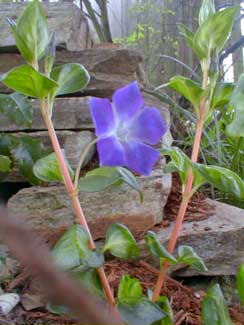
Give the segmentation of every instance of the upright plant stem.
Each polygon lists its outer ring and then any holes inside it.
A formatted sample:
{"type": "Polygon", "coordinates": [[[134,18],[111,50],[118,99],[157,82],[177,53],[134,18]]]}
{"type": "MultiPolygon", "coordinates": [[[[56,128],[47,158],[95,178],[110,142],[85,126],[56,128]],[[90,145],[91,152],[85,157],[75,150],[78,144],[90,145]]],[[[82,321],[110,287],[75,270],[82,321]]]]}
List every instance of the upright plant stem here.
{"type": "MultiPolygon", "coordinates": [[[[41,100],[41,110],[43,118],[46,124],[51,141],[59,163],[60,169],[61,169],[66,189],[71,199],[77,223],[81,224],[86,230],[88,234],[90,247],[91,249],[95,249],[96,247],[94,242],[88,225],[75,190],[75,188],[70,176],[66,163],[59,144],[54,127],[49,114],[48,104],[46,100],[41,100]]],[[[113,294],[106,276],[103,267],[97,268],[97,271],[100,279],[106,295],[108,302],[113,305],[115,301],[113,294]]]]}
{"type": "MultiPolygon", "coordinates": [[[[179,234],[184,218],[188,205],[192,195],[192,189],[194,177],[193,176],[192,169],[190,169],[188,175],[186,186],[184,191],[182,195],[182,199],[176,220],[176,222],[172,232],[168,246],[168,251],[172,254],[175,248],[179,234]]],[[[206,112],[205,113],[206,105],[206,97],[204,97],[200,104],[199,110],[199,114],[197,122],[194,141],[191,159],[192,162],[197,162],[198,157],[199,153],[201,140],[205,118],[206,112]]],[[[165,262],[162,266],[157,281],[153,295],[152,301],[157,301],[161,291],[165,278],[166,273],[169,263],[165,262]]],[[[202,88],[205,89],[208,84],[208,71],[203,73],[203,77],[202,88]]]]}

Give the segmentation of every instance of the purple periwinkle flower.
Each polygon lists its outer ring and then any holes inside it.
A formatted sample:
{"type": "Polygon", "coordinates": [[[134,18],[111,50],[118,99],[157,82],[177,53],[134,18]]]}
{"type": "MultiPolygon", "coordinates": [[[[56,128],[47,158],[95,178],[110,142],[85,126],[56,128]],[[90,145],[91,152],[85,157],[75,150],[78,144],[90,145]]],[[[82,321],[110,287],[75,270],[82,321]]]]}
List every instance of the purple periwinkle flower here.
{"type": "Polygon", "coordinates": [[[143,175],[149,175],[154,165],[159,158],[159,151],[150,146],[158,143],[166,131],[167,127],[161,116],[160,112],[155,107],[143,107],[143,99],[137,82],[133,82],[123,87],[116,90],[113,96],[112,104],[109,99],[92,97],[90,101],[90,106],[92,118],[96,129],[96,134],[99,138],[97,143],[100,165],[105,166],[125,166],[137,173],[143,175]]]}

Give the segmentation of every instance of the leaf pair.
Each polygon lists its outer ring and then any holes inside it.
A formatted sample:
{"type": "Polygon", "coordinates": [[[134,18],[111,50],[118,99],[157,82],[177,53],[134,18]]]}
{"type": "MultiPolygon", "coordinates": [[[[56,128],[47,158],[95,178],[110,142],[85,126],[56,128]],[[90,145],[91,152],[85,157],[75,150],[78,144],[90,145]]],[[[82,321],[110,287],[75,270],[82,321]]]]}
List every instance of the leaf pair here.
{"type": "Polygon", "coordinates": [[[155,233],[149,230],[144,238],[146,242],[146,247],[150,254],[159,258],[161,263],[165,261],[169,262],[169,264],[174,265],[181,263],[191,266],[195,269],[200,272],[206,272],[208,271],[203,261],[190,246],[184,246],[182,245],[178,247],[178,257],[176,258],[165,249],[165,248],[160,242],[157,237],[155,233]]]}

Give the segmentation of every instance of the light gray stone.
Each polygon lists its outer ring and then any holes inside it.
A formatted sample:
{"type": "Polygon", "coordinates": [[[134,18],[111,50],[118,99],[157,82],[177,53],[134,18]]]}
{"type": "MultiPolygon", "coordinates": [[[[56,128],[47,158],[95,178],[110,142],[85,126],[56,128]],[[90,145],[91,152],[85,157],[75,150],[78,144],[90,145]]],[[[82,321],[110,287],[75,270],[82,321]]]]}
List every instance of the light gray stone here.
{"type": "MultiPolygon", "coordinates": [[[[171,187],[171,178],[163,176],[161,168],[157,168],[150,177],[142,177],[137,178],[143,189],[144,199],[143,203],[140,203],[138,193],[134,190],[125,185],[110,188],[105,191],[98,193],[80,193],[79,198],[85,214],[92,231],[94,238],[99,238],[104,236],[107,228],[111,223],[118,222],[124,223],[133,231],[145,231],[162,220],[164,207],[171,187]]],[[[49,187],[34,187],[21,190],[9,200],[8,205],[14,215],[18,215],[21,210],[21,218],[23,217],[27,226],[42,230],[62,227],[71,225],[73,221],[72,209],[70,199],[66,193],[63,186],[51,186],[49,187]]]]}
{"type": "MultiPolygon", "coordinates": [[[[185,222],[182,227],[177,245],[187,245],[192,246],[197,253],[204,261],[209,270],[208,275],[212,276],[223,275],[235,275],[240,266],[244,261],[244,210],[222,203],[209,200],[207,201],[214,206],[213,211],[213,215],[206,219],[201,221],[185,222]]],[[[166,246],[173,228],[173,223],[169,227],[161,229],[157,234],[159,239],[162,244],[166,246]]],[[[200,274],[191,268],[175,272],[174,275],[181,276],[191,276],[200,274]]],[[[141,243],[142,251],[142,256],[148,256],[143,240],[141,243]]]]}

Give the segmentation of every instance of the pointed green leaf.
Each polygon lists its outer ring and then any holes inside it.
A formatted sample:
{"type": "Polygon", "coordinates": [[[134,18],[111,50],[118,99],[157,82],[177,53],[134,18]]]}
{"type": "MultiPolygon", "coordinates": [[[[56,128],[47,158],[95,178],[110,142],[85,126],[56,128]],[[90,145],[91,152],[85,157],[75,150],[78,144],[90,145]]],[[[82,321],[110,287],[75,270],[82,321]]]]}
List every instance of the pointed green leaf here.
{"type": "Polygon", "coordinates": [[[194,37],[194,50],[200,61],[209,60],[210,58],[215,52],[220,53],[224,46],[229,36],[232,29],[233,23],[236,15],[240,9],[240,7],[229,7],[231,8],[226,8],[212,15],[204,22],[202,24],[198,29],[194,37]]]}
{"type": "Polygon", "coordinates": [[[194,45],[193,43],[194,33],[189,29],[188,28],[188,27],[182,24],[178,24],[178,27],[180,31],[180,34],[184,37],[186,42],[188,46],[188,47],[192,49],[194,45]]]}
{"type": "Polygon", "coordinates": [[[58,85],[55,81],[51,80],[35,70],[34,68],[29,65],[22,65],[11,70],[3,76],[2,82],[8,87],[25,95],[32,97],[41,99],[45,98],[48,94],[53,92],[58,85]]]}
{"type": "Polygon", "coordinates": [[[244,307],[244,264],[242,264],[237,274],[237,288],[241,301],[244,307]]]}
{"type": "Polygon", "coordinates": [[[154,232],[150,231],[148,231],[146,235],[144,237],[146,244],[147,249],[151,255],[153,255],[160,258],[160,259],[164,261],[165,260],[172,264],[176,264],[177,262],[176,258],[166,250],[166,248],[162,245],[154,232]]]}
{"type": "Polygon", "coordinates": [[[161,320],[153,323],[152,325],[173,325],[173,311],[171,307],[170,303],[167,297],[168,296],[160,296],[157,301],[156,303],[158,304],[161,309],[165,314],[167,316],[161,320]]]}
{"type": "Polygon", "coordinates": [[[227,307],[221,290],[219,284],[217,284],[208,290],[206,295],[202,303],[202,319],[203,325],[232,325],[231,319],[230,319],[227,307]]]}
{"type": "Polygon", "coordinates": [[[89,269],[82,272],[73,272],[71,273],[72,277],[83,285],[89,291],[93,294],[102,298],[105,298],[104,293],[98,274],[96,269],[89,269]]]}
{"type": "Polygon", "coordinates": [[[130,303],[130,302],[134,303],[140,300],[142,297],[143,296],[142,287],[139,280],[135,278],[132,278],[128,275],[122,275],[119,285],[118,292],[118,300],[122,302],[126,302],[130,303]]]}
{"type": "Polygon", "coordinates": [[[63,65],[54,68],[51,73],[51,78],[57,82],[59,86],[58,87],[55,92],[56,96],[60,95],[69,94],[81,91],[82,89],[86,87],[89,82],[90,78],[89,74],[85,67],[80,64],[76,63],[68,63],[63,65]]]}
{"type": "Polygon", "coordinates": [[[197,254],[192,247],[183,245],[178,247],[178,255],[177,262],[179,263],[183,263],[192,267],[195,269],[200,272],[207,272],[208,270],[203,261],[197,254]]]}
{"type": "Polygon", "coordinates": [[[202,176],[204,180],[220,190],[222,192],[231,193],[238,198],[243,199],[244,199],[244,183],[240,177],[235,173],[228,169],[222,167],[216,166],[208,166],[200,164],[194,164],[194,169],[198,171],[202,176]]]}
{"type": "Polygon", "coordinates": [[[121,177],[121,181],[122,181],[138,192],[139,192],[140,196],[141,203],[143,200],[143,195],[142,190],[139,184],[138,183],[136,178],[133,173],[129,170],[125,168],[121,167],[116,167],[116,168],[119,173],[121,177]]]}
{"type": "Polygon", "coordinates": [[[166,316],[157,304],[152,302],[143,296],[140,300],[135,303],[118,302],[118,309],[121,316],[122,320],[128,324],[133,325],[149,325],[156,321],[163,319],[166,316]]]}
{"type": "Polygon", "coordinates": [[[97,268],[101,266],[104,262],[103,255],[98,251],[90,250],[89,245],[89,238],[87,232],[79,225],[74,225],[68,230],[64,234],[58,241],[53,248],[51,253],[54,260],[63,270],[72,270],[76,272],[84,271],[90,268],[97,268]]]}
{"type": "Polygon", "coordinates": [[[244,104],[243,106],[244,98],[244,74],[242,74],[239,79],[237,84],[233,92],[230,100],[230,104],[234,107],[234,118],[232,122],[227,127],[227,132],[230,136],[237,137],[243,137],[244,135],[244,104]]]}
{"type": "Polygon", "coordinates": [[[9,157],[8,156],[0,155],[0,172],[4,172],[2,173],[9,172],[11,169],[11,161],[9,157]]]}
{"type": "Polygon", "coordinates": [[[167,85],[181,94],[188,100],[192,103],[194,107],[196,107],[200,104],[201,100],[206,94],[206,90],[203,90],[200,85],[196,83],[190,79],[180,76],[176,76],[172,78],[171,77],[169,84],[167,85]]]}
{"type": "MultiPolygon", "coordinates": [[[[33,168],[33,171],[36,177],[41,180],[45,182],[63,182],[63,176],[55,153],[52,153],[42,158],[37,161],[36,162],[33,168]]],[[[62,150],[63,155],[65,159],[71,178],[72,180],[74,177],[74,172],[68,162],[66,158],[64,150],[62,150]]]]}
{"type": "Polygon", "coordinates": [[[18,48],[22,55],[29,64],[33,64],[34,63],[43,56],[46,47],[48,43],[48,28],[47,21],[44,14],[42,7],[38,0],[34,0],[34,1],[28,4],[18,19],[16,26],[12,22],[11,26],[16,42],[18,48]]]}
{"type": "Polygon", "coordinates": [[[199,25],[201,25],[206,21],[214,14],[215,14],[215,7],[214,0],[203,0],[202,3],[199,14],[199,25]]]}
{"type": "Polygon", "coordinates": [[[230,99],[234,88],[234,85],[231,83],[217,83],[215,87],[211,104],[211,109],[220,108],[228,104],[229,104],[230,99]]]}
{"type": "Polygon", "coordinates": [[[32,108],[28,99],[28,98],[21,94],[17,93],[13,93],[9,95],[4,94],[0,94],[0,112],[1,112],[9,118],[9,120],[17,125],[22,125],[24,126],[31,127],[32,123],[33,113],[32,108]]]}
{"type": "Polygon", "coordinates": [[[21,173],[31,184],[35,184],[37,185],[41,183],[35,176],[33,172],[33,167],[35,162],[39,159],[47,154],[47,152],[42,144],[39,140],[26,136],[14,140],[9,139],[9,144],[10,142],[12,147],[11,150],[11,154],[21,173]]]}
{"type": "Polygon", "coordinates": [[[112,224],[109,228],[106,234],[105,247],[104,245],[103,252],[109,250],[112,255],[119,258],[125,259],[134,258],[139,256],[139,250],[137,245],[135,239],[132,234],[126,226],[118,223],[114,224],[112,224]]]}

